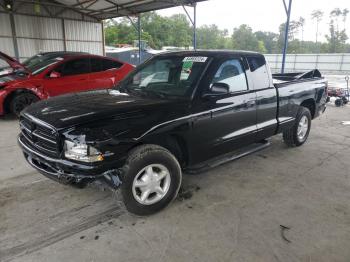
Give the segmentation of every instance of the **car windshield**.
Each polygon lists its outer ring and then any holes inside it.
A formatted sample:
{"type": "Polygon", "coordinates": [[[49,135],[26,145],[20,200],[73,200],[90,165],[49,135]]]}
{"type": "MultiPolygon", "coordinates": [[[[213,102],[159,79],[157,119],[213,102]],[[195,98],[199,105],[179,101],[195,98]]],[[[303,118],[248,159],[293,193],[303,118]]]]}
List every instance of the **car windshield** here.
{"type": "Polygon", "coordinates": [[[36,75],[42,72],[49,67],[54,64],[58,63],[64,59],[61,57],[55,57],[57,58],[52,58],[44,60],[35,64],[33,64],[29,66],[25,67],[33,74],[31,75],[36,75]]]}
{"type": "Polygon", "coordinates": [[[26,60],[22,63],[33,75],[39,74],[40,73],[50,66],[63,60],[63,59],[64,58],[57,54],[55,55],[49,54],[51,55],[43,55],[39,54],[32,57],[26,60]]]}
{"type": "Polygon", "coordinates": [[[132,92],[139,92],[145,94],[151,94],[161,96],[189,97],[192,92],[194,86],[204,69],[208,61],[208,57],[177,55],[172,56],[161,56],[153,58],[143,65],[138,68],[121,83],[120,88],[121,91],[132,92]]]}
{"type": "Polygon", "coordinates": [[[0,59],[0,76],[9,74],[13,72],[14,71],[12,67],[10,66],[8,62],[3,59],[0,59]]]}

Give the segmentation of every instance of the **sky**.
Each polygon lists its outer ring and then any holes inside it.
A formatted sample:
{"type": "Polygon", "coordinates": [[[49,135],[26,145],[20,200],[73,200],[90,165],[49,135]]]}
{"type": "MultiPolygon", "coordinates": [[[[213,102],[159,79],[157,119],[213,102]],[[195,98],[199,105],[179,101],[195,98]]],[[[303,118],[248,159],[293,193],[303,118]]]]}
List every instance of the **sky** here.
{"type": "MultiPolygon", "coordinates": [[[[246,0],[242,1],[230,0],[210,0],[198,3],[197,8],[197,25],[200,26],[206,24],[216,24],[221,29],[228,29],[230,33],[237,27],[241,24],[248,24],[255,31],[267,31],[278,32],[278,28],[280,24],[286,21],[286,15],[282,0],[246,0]]],[[[292,4],[291,19],[298,20],[300,16],[304,17],[306,21],[304,28],[304,40],[308,40],[315,41],[316,35],[316,23],[312,20],[310,15],[313,10],[318,9],[322,10],[324,13],[323,21],[320,22],[319,29],[319,41],[326,41],[324,35],[328,33],[329,23],[329,14],[331,10],[338,7],[342,9],[347,8],[350,10],[350,0],[293,0],[292,4]]],[[[162,15],[168,16],[179,13],[184,13],[182,6],[163,10],[157,12],[162,15]]],[[[350,12],[346,22],[347,34],[350,38],[350,12]]],[[[345,27],[341,19],[339,24],[340,28],[345,27]]],[[[188,8],[188,12],[192,12],[192,8],[188,8]]],[[[301,34],[297,38],[301,38],[301,34]]],[[[350,39],[346,42],[350,43],[350,39]]]]}

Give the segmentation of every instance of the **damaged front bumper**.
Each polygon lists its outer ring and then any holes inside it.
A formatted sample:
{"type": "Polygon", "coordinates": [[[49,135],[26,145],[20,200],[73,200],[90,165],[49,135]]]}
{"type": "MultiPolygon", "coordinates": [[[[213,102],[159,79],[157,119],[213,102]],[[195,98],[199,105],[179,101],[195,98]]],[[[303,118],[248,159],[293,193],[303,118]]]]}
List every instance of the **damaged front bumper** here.
{"type": "Polygon", "coordinates": [[[53,180],[63,184],[86,183],[92,182],[96,180],[101,180],[106,183],[109,187],[115,188],[119,187],[121,183],[120,177],[120,173],[119,169],[114,169],[109,165],[85,165],[62,159],[57,159],[48,157],[37,152],[29,145],[27,145],[20,135],[18,138],[18,143],[21,148],[28,163],[40,173],[45,176],[53,180]]]}

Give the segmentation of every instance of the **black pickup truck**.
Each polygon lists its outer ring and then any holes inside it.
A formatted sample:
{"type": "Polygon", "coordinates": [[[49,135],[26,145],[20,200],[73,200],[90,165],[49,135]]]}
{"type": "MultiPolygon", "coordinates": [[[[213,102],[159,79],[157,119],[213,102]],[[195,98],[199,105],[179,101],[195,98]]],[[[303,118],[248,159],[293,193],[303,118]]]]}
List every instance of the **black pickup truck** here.
{"type": "Polygon", "coordinates": [[[20,122],[21,131],[18,140],[27,161],[42,174],[61,183],[70,184],[81,187],[95,180],[103,181],[115,189],[120,187],[125,205],[130,212],[140,215],[151,214],[160,210],[170,203],[176,196],[180,188],[183,172],[195,172],[248,154],[266,146],[266,139],[281,132],[287,146],[300,146],[308,139],[312,120],[325,111],[327,83],[317,69],[303,74],[286,74],[272,75],[263,55],[252,52],[216,51],[189,51],[168,53],[157,55],[135,69],[114,89],[94,91],[66,95],[39,102],[27,108],[21,113],[20,122]]]}

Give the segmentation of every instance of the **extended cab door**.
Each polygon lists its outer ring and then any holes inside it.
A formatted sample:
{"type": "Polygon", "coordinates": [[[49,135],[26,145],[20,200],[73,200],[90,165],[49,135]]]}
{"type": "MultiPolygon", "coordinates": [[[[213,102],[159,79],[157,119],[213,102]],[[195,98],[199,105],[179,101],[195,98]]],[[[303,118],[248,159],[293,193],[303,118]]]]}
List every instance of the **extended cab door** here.
{"type": "Polygon", "coordinates": [[[273,84],[270,69],[263,55],[257,54],[253,54],[246,57],[250,69],[247,73],[248,77],[251,81],[250,85],[256,94],[257,100],[257,127],[256,142],[269,137],[275,134],[277,127],[277,115],[278,103],[277,105],[278,98],[276,89],[273,84]]]}
{"type": "Polygon", "coordinates": [[[48,92],[50,96],[54,96],[61,95],[66,93],[79,92],[91,89],[89,81],[90,65],[90,58],[83,58],[75,58],[71,60],[62,63],[52,70],[44,80],[44,87],[47,93],[48,92]],[[56,72],[55,77],[49,77],[52,76],[52,72],[56,72]]]}
{"type": "Polygon", "coordinates": [[[254,142],[256,131],[256,94],[249,89],[246,73],[248,66],[244,66],[243,59],[239,57],[232,57],[230,58],[223,58],[213,62],[208,70],[209,73],[202,80],[200,93],[193,105],[193,129],[191,137],[193,162],[197,163],[222,154],[227,153],[254,142]],[[211,90],[211,86],[216,83],[222,83],[227,84],[229,88],[229,92],[225,94],[215,94],[215,90],[211,90]]]}

